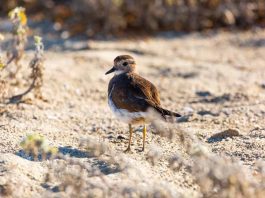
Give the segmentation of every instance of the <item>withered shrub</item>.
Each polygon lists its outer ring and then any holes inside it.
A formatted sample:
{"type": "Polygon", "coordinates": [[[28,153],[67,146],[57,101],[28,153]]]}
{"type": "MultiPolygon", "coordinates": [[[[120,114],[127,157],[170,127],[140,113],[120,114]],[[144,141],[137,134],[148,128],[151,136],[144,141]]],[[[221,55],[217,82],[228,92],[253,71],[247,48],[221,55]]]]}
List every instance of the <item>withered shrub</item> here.
{"type": "Polygon", "coordinates": [[[13,9],[7,14],[12,25],[12,36],[9,42],[9,48],[5,49],[6,51],[6,57],[4,51],[2,53],[1,42],[6,38],[0,33],[0,102],[7,103],[6,99],[9,97],[8,103],[18,103],[22,101],[24,96],[28,94],[33,89],[35,98],[41,99],[43,100],[41,89],[43,82],[44,60],[44,46],[42,42],[42,38],[38,36],[34,36],[35,44],[35,53],[33,58],[29,64],[31,70],[31,74],[29,77],[32,81],[27,90],[20,94],[10,97],[8,96],[10,91],[12,87],[21,85],[21,79],[17,75],[20,71],[23,66],[21,62],[23,57],[25,53],[25,47],[27,43],[28,35],[27,17],[25,7],[17,7],[13,9]]]}
{"type": "Polygon", "coordinates": [[[90,36],[115,34],[116,35],[138,31],[149,33],[166,30],[181,31],[187,31],[202,30],[223,27],[234,27],[247,28],[257,24],[265,26],[265,4],[264,0],[235,1],[231,0],[140,0],[80,0],[76,1],[72,0],[63,1],[49,0],[34,0],[30,1],[22,0],[18,1],[10,0],[4,0],[0,7],[0,12],[4,12],[18,5],[26,7],[29,12],[38,19],[47,19],[47,16],[50,16],[52,20],[58,23],[60,28],[61,27],[69,30],[71,34],[84,32],[90,36]]]}

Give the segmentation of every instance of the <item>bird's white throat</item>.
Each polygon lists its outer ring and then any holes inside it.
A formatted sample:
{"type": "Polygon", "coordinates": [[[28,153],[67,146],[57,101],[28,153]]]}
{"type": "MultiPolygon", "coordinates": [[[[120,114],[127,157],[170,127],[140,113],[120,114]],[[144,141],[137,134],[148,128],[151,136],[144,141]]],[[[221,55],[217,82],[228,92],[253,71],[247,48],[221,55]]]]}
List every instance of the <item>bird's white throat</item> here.
{"type": "Polygon", "coordinates": [[[115,75],[119,75],[125,73],[125,71],[120,70],[116,70],[115,73],[115,75]]]}

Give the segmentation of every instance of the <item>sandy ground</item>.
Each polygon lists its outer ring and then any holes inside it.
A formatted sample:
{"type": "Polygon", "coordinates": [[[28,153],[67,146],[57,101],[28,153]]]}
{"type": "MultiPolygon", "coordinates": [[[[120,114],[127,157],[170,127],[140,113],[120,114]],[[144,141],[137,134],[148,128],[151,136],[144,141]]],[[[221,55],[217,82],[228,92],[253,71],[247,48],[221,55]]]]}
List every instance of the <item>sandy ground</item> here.
{"type": "MultiPolygon", "coordinates": [[[[19,143],[27,134],[38,133],[44,136],[50,145],[58,147],[62,153],[71,154],[73,158],[97,167],[104,173],[104,177],[110,181],[123,183],[130,182],[130,175],[124,179],[124,173],[108,170],[108,164],[103,164],[96,158],[86,157],[79,146],[80,139],[91,137],[104,142],[116,152],[121,153],[126,148],[128,140],[128,126],[118,121],[111,112],[107,103],[107,86],[111,76],[103,75],[112,65],[113,58],[121,54],[129,54],[135,57],[138,67],[138,73],[153,82],[160,92],[162,104],[165,108],[173,110],[185,115],[187,119],[175,125],[196,135],[208,149],[217,155],[222,154],[235,158],[251,169],[257,160],[265,160],[265,40],[265,31],[258,29],[250,32],[238,33],[229,33],[221,32],[205,34],[175,35],[163,35],[142,40],[104,41],[88,41],[89,49],[72,51],[46,51],[45,72],[45,83],[43,87],[43,95],[49,101],[33,100],[33,104],[6,105],[0,104],[2,109],[6,109],[0,116],[0,186],[8,182],[13,184],[13,197],[45,197],[48,190],[56,196],[57,192],[53,192],[46,187],[44,179],[48,168],[49,160],[39,161],[31,161],[22,155],[19,143]],[[236,129],[240,134],[229,138],[215,138],[211,136],[228,129],[236,129]]],[[[141,127],[135,126],[136,131],[133,135],[132,153],[125,154],[135,167],[142,171],[136,173],[142,180],[143,185],[152,181],[154,185],[158,181],[182,194],[197,196],[198,188],[189,172],[184,169],[174,172],[168,167],[168,158],[175,153],[186,155],[178,140],[171,141],[156,134],[153,127],[148,126],[146,152],[140,152],[142,141],[141,127]],[[148,151],[154,147],[162,153],[161,157],[154,166],[146,160],[148,151]]],[[[22,93],[23,86],[11,93],[22,93]]],[[[26,61],[32,56],[32,52],[27,52],[26,61]]]]}

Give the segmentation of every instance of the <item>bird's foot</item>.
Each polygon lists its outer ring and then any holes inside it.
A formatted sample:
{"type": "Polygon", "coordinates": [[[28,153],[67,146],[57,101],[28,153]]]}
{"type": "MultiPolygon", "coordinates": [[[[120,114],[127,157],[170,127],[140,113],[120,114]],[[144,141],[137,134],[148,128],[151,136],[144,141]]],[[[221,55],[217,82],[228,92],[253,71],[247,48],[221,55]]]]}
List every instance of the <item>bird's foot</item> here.
{"type": "Polygon", "coordinates": [[[128,148],[122,152],[126,153],[130,153],[131,151],[130,147],[126,147],[128,148]]]}
{"type": "Polygon", "coordinates": [[[145,148],[139,148],[135,150],[139,151],[137,152],[144,152],[145,148]]]}

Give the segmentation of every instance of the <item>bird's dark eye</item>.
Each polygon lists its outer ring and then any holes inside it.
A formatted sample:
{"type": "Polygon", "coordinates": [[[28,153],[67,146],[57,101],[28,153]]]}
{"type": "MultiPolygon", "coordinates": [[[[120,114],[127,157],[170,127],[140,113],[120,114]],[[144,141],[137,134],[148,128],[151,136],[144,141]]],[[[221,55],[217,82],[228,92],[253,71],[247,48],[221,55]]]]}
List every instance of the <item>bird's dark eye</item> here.
{"type": "Polygon", "coordinates": [[[128,62],[125,62],[121,65],[126,66],[128,65],[128,62]]]}

